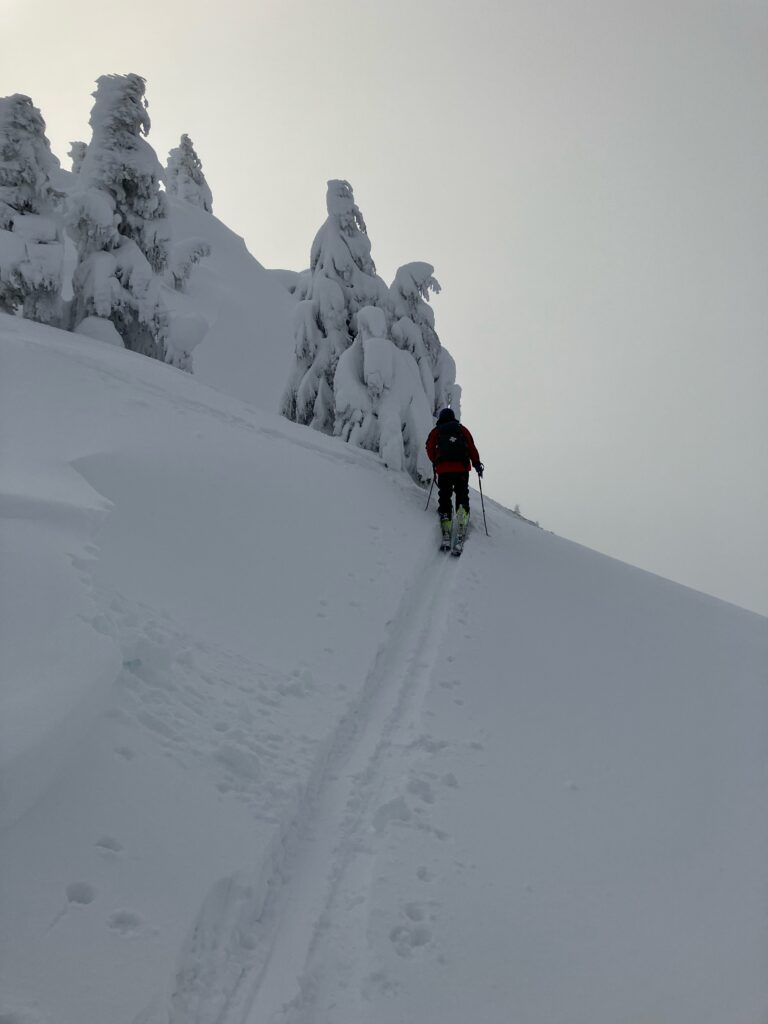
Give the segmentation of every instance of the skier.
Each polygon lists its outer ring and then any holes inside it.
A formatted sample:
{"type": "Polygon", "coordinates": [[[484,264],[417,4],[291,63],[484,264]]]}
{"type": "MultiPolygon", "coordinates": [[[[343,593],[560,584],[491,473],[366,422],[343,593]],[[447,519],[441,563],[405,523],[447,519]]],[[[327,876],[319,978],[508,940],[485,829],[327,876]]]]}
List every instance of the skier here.
{"type": "Polygon", "coordinates": [[[440,412],[437,422],[426,441],[426,449],[438,481],[439,502],[438,507],[442,537],[441,548],[445,550],[451,547],[453,499],[454,492],[456,497],[457,540],[454,546],[455,553],[460,553],[469,520],[469,481],[470,463],[482,478],[484,468],[470,431],[458,422],[452,409],[446,408],[440,412]]]}

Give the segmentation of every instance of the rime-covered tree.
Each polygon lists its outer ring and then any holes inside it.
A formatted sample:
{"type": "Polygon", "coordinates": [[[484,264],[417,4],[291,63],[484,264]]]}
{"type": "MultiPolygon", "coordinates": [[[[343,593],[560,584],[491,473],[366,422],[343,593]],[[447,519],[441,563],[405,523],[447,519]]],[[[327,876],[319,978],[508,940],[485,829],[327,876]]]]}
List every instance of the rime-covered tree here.
{"type": "Polygon", "coordinates": [[[53,185],[51,177],[59,168],[59,162],[51,152],[42,115],[27,96],[18,94],[0,99],[0,310],[13,313],[19,312],[25,317],[45,323],[57,324],[61,316],[61,300],[63,245],[60,215],[57,208],[62,195],[53,185]]]}
{"type": "Polygon", "coordinates": [[[434,325],[434,312],[429,303],[430,293],[439,293],[441,287],[434,276],[434,268],[426,262],[413,262],[399,267],[391,287],[395,318],[391,335],[399,347],[411,352],[418,365],[424,389],[434,414],[448,405],[460,416],[460,400],[461,390],[456,383],[456,369],[454,361],[446,349],[442,347],[434,325]]]}
{"type": "Polygon", "coordinates": [[[199,237],[172,244],[165,273],[165,279],[175,290],[184,291],[187,283],[195,266],[204,258],[210,255],[211,247],[209,243],[199,237]]]}
{"type": "Polygon", "coordinates": [[[79,173],[87,151],[87,144],[82,141],[73,141],[70,145],[70,149],[68,154],[72,162],[72,173],[77,174],[79,173]]]}
{"type": "Polygon", "coordinates": [[[334,382],[336,414],[336,434],[348,442],[379,453],[387,466],[395,470],[407,470],[416,480],[425,481],[431,477],[432,469],[424,447],[425,440],[433,425],[432,410],[424,391],[418,366],[412,354],[396,346],[387,336],[387,322],[384,310],[369,306],[360,310],[357,315],[358,331],[355,340],[339,359],[334,382]]]}
{"type": "Polygon", "coordinates": [[[170,195],[203,209],[207,212],[212,212],[212,194],[204,175],[201,161],[188,134],[182,134],[178,148],[170,149],[165,175],[165,183],[167,191],[170,195]]]}
{"type": "Polygon", "coordinates": [[[93,315],[111,320],[128,349],[163,360],[168,329],[168,315],[161,296],[161,276],[167,264],[169,241],[166,198],[159,185],[164,173],[155,153],[145,138],[150,128],[143,78],[135,74],[102,76],[98,79],[90,121],[93,133],[76,180],[76,189],[71,198],[67,224],[78,249],[78,262],[73,281],[73,323],[93,315]]]}
{"type": "Polygon", "coordinates": [[[311,251],[310,269],[302,297],[296,308],[294,324],[296,362],[283,398],[282,411],[287,418],[329,433],[334,429],[334,377],[340,356],[348,348],[357,332],[357,312],[365,306],[374,306],[386,310],[389,319],[389,290],[377,274],[363,216],[355,203],[352,188],[347,181],[333,180],[328,182],[327,201],[328,217],[316,236],[311,251]]]}

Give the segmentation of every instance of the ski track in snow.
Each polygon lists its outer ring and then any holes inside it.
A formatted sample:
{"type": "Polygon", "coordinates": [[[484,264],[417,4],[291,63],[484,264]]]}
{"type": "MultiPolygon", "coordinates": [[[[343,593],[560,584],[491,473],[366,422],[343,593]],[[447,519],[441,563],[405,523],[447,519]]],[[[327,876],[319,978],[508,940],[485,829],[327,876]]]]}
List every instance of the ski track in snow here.
{"type": "Polygon", "coordinates": [[[390,824],[409,819],[410,812],[403,796],[407,782],[407,751],[420,751],[419,710],[426,694],[459,568],[456,560],[440,556],[419,571],[388,627],[388,636],[377,653],[359,697],[326,743],[306,792],[273,845],[264,876],[258,882],[232,878],[222,879],[207,896],[182,954],[169,1016],[171,1024],[301,1024],[320,1020],[316,1005],[323,996],[318,980],[329,967],[338,977],[350,1006],[333,1010],[335,1023],[358,1021],[366,965],[359,955],[365,947],[366,897],[373,860],[371,842],[390,824]]]}

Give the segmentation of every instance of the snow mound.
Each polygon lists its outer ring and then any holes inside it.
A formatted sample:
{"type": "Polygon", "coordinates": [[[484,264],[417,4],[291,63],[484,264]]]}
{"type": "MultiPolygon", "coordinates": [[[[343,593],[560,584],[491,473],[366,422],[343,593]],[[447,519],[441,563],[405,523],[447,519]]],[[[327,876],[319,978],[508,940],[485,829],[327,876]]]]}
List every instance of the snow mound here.
{"type": "Polygon", "coordinates": [[[290,371],[293,355],[292,319],[295,301],[283,285],[281,278],[266,270],[248,251],[243,240],[211,214],[180,200],[167,197],[174,246],[189,247],[203,242],[210,247],[210,253],[193,270],[185,290],[166,294],[166,301],[174,314],[202,317],[208,326],[204,339],[195,349],[192,359],[193,373],[201,381],[225,393],[269,411],[277,411],[290,371]]]}

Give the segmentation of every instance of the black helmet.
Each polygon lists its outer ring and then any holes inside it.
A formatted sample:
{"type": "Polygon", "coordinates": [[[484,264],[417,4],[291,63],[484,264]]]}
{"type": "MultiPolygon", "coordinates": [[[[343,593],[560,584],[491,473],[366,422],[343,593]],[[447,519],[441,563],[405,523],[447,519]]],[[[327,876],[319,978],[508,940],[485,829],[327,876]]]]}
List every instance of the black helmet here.
{"type": "Polygon", "coordinates": [[[437,422],[439,423],[443,423],[456,420],[456,416],[451,408],[444,408],[439,414],[437,422]]]}

